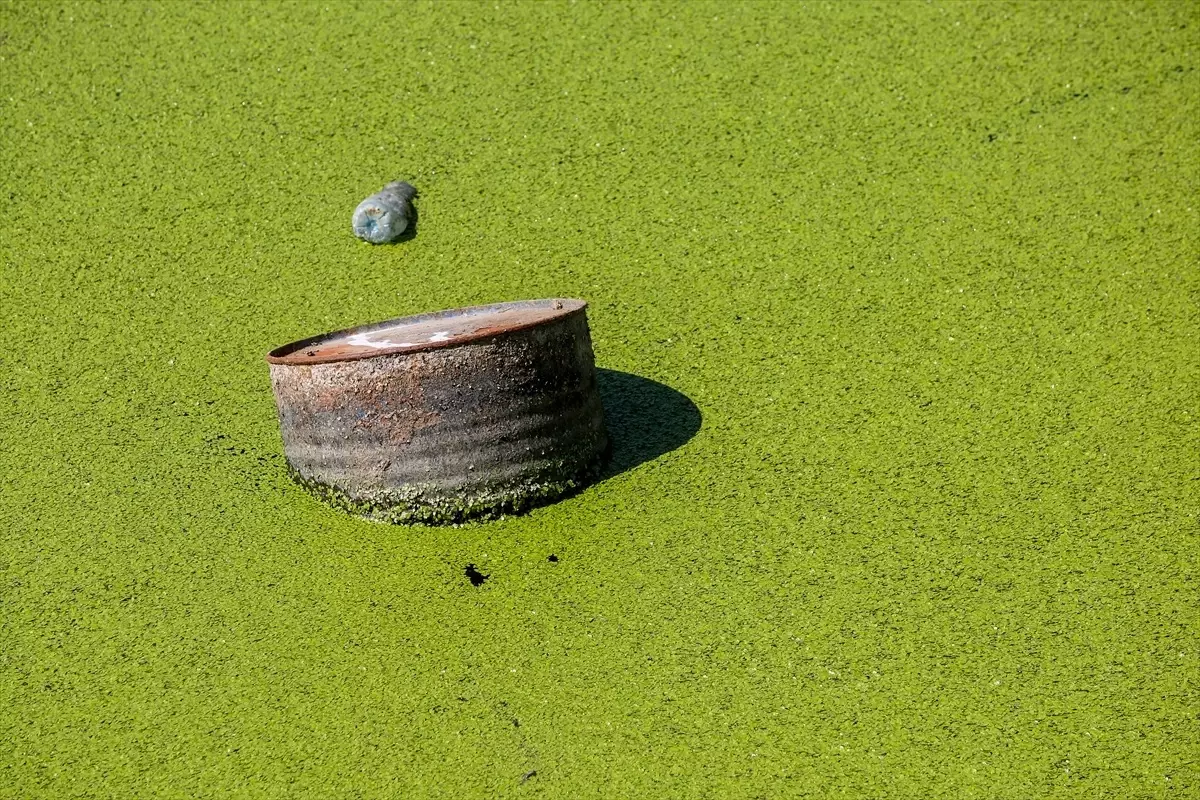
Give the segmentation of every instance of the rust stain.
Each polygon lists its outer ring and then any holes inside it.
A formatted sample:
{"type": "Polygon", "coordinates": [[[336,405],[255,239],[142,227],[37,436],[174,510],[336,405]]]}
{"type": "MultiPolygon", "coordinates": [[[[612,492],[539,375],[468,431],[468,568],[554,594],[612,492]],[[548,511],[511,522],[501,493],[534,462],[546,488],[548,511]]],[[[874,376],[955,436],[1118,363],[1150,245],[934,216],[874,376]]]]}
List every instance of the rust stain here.
{"type": "Polygon", "coordinates": [[[402,318],[347,329],[295,342],[273,350],[267,357],[268,362],[276,364],[317,364],[368,358],[391,353],[414,353],[450,347],[539,326],[570,315],[583,312],[586,307],[585,301],[570,299],[549,299],[471,307],[402,318]]]}
{"type": "Polygon", "coordinates": [[[320,342],[348,340],[344,333],[317,337],[277,349],[268,358],[289,467],[307,487],[325,487],[362,512],[397,521],[412,519],[454,520],[547,501],[593,479],[609,447],[594,376],[594,362],[583,302],[546,300],[472,309],[466,322],[447,311],[351,330],[368,331],[421,330],[448,338],[437,347],[412,351],[373,350],[370,357],[327,358],[302,356],[297,361],[295,353],[322,352],[320,342]]]}
{"type": "Polygon", "coordinates": [[[441,418],[440,413],[427,408],[423,392],[419,382],[420,372],[416,369],[405,372],[395,372],[361,384],[342,396],[343,401],[352,396],[358,418],[354,425],[356,429],[369,431],[392,444],[407,444],[415,432],[436,424],[441,418]]]}

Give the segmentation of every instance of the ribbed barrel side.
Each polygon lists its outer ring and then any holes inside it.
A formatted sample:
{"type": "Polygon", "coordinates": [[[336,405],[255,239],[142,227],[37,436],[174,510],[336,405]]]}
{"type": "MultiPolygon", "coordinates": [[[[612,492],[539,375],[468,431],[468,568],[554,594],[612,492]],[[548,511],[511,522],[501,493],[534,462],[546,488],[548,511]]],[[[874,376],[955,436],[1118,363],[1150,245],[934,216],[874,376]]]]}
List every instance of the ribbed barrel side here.
{"type": "Polygon", "coordinates": [[[581,487],[598,474],[608,448],[586,316],[582,311],[540,325],[449,348],[311,365],[270,365],[287,460],[296,478],[319,494],[372,518],[394,521],[446,522],[513,511],[553,499],[581,487]]]}

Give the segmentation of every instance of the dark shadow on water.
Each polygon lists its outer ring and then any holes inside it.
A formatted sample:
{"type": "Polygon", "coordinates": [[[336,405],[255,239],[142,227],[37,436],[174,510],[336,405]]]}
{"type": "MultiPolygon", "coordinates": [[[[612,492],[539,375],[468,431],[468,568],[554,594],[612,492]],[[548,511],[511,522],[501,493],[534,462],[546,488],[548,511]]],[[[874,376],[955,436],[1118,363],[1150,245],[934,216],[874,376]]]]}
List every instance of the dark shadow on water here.
{"type": "MultiPolygon", "coordinates": [[[[406,228],[391,244],[400,244],[410,241],[416,237],[418,230],[419,212],[414,202],[410,205],[411,210],[406,228]]],[[[415,202],[417,195],[414,195],[415,202]]]]}
{"type": "Polygon", "coordinates": [[[678,448],[688,441],[700,430],[702,418],[699,408],[684,394],[662,383],[625,372],[597,368],[598,388],[604,408],[607,428],[613,447],[611,459],[602,478],[612,477],[678,448]]]}

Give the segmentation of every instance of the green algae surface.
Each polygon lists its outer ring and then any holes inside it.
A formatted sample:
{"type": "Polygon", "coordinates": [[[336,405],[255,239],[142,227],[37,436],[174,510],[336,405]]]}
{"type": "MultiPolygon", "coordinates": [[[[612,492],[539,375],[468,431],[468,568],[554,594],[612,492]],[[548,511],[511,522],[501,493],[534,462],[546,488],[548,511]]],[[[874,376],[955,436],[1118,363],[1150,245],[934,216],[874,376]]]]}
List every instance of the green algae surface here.
{"type": "Polygon", "coordinates": [[[1198,182],[1200,13],[1195,4],[239,4],[1,4],[0,31],[0,797],[708,797],[1183,798],[1200,794],[1197,562],[1200,558],[1198,182]],[[699,409],[699,430],[664,447],[633,402],[614,426],[620,472],[566,500],[519,516],[452,529],[374,525],[319,503],[287,478],[263,353],[284,342],[354,324],[461,305],[554,295],[587,298],[598,365],[670,387],[699,409]],[[350,213],[361,199],[397,178],[420,189],[418,233],[396,246],[370,247],[351,236],[350,213]]]}

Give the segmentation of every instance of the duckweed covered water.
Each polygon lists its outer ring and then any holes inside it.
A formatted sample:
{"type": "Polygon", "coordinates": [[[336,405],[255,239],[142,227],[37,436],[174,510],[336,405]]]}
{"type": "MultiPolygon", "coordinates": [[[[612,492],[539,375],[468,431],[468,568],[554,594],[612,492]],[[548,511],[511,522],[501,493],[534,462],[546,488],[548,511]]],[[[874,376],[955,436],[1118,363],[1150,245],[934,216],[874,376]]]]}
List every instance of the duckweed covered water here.
{"type": "Polygon", "coordinates": [[[1198,15],[1194,4],[418,4],[43,4],[0,2],[0,522],[0,797],[1186,797],[1197,793],[1198,315],[1198,15]],[[325,506],[288,481],[263,354],[271,347],[326,330],[440,308],[552,295],[587,298],[598,365],[677,393],[619,392],[614,475],[569,499],[522,516],[452,529],[377,526],[325,506]],[[421,189],[419,233],[398,245],[373,247],[353,238],[346,223],[358,200],[400,175],[421,189]]]}

